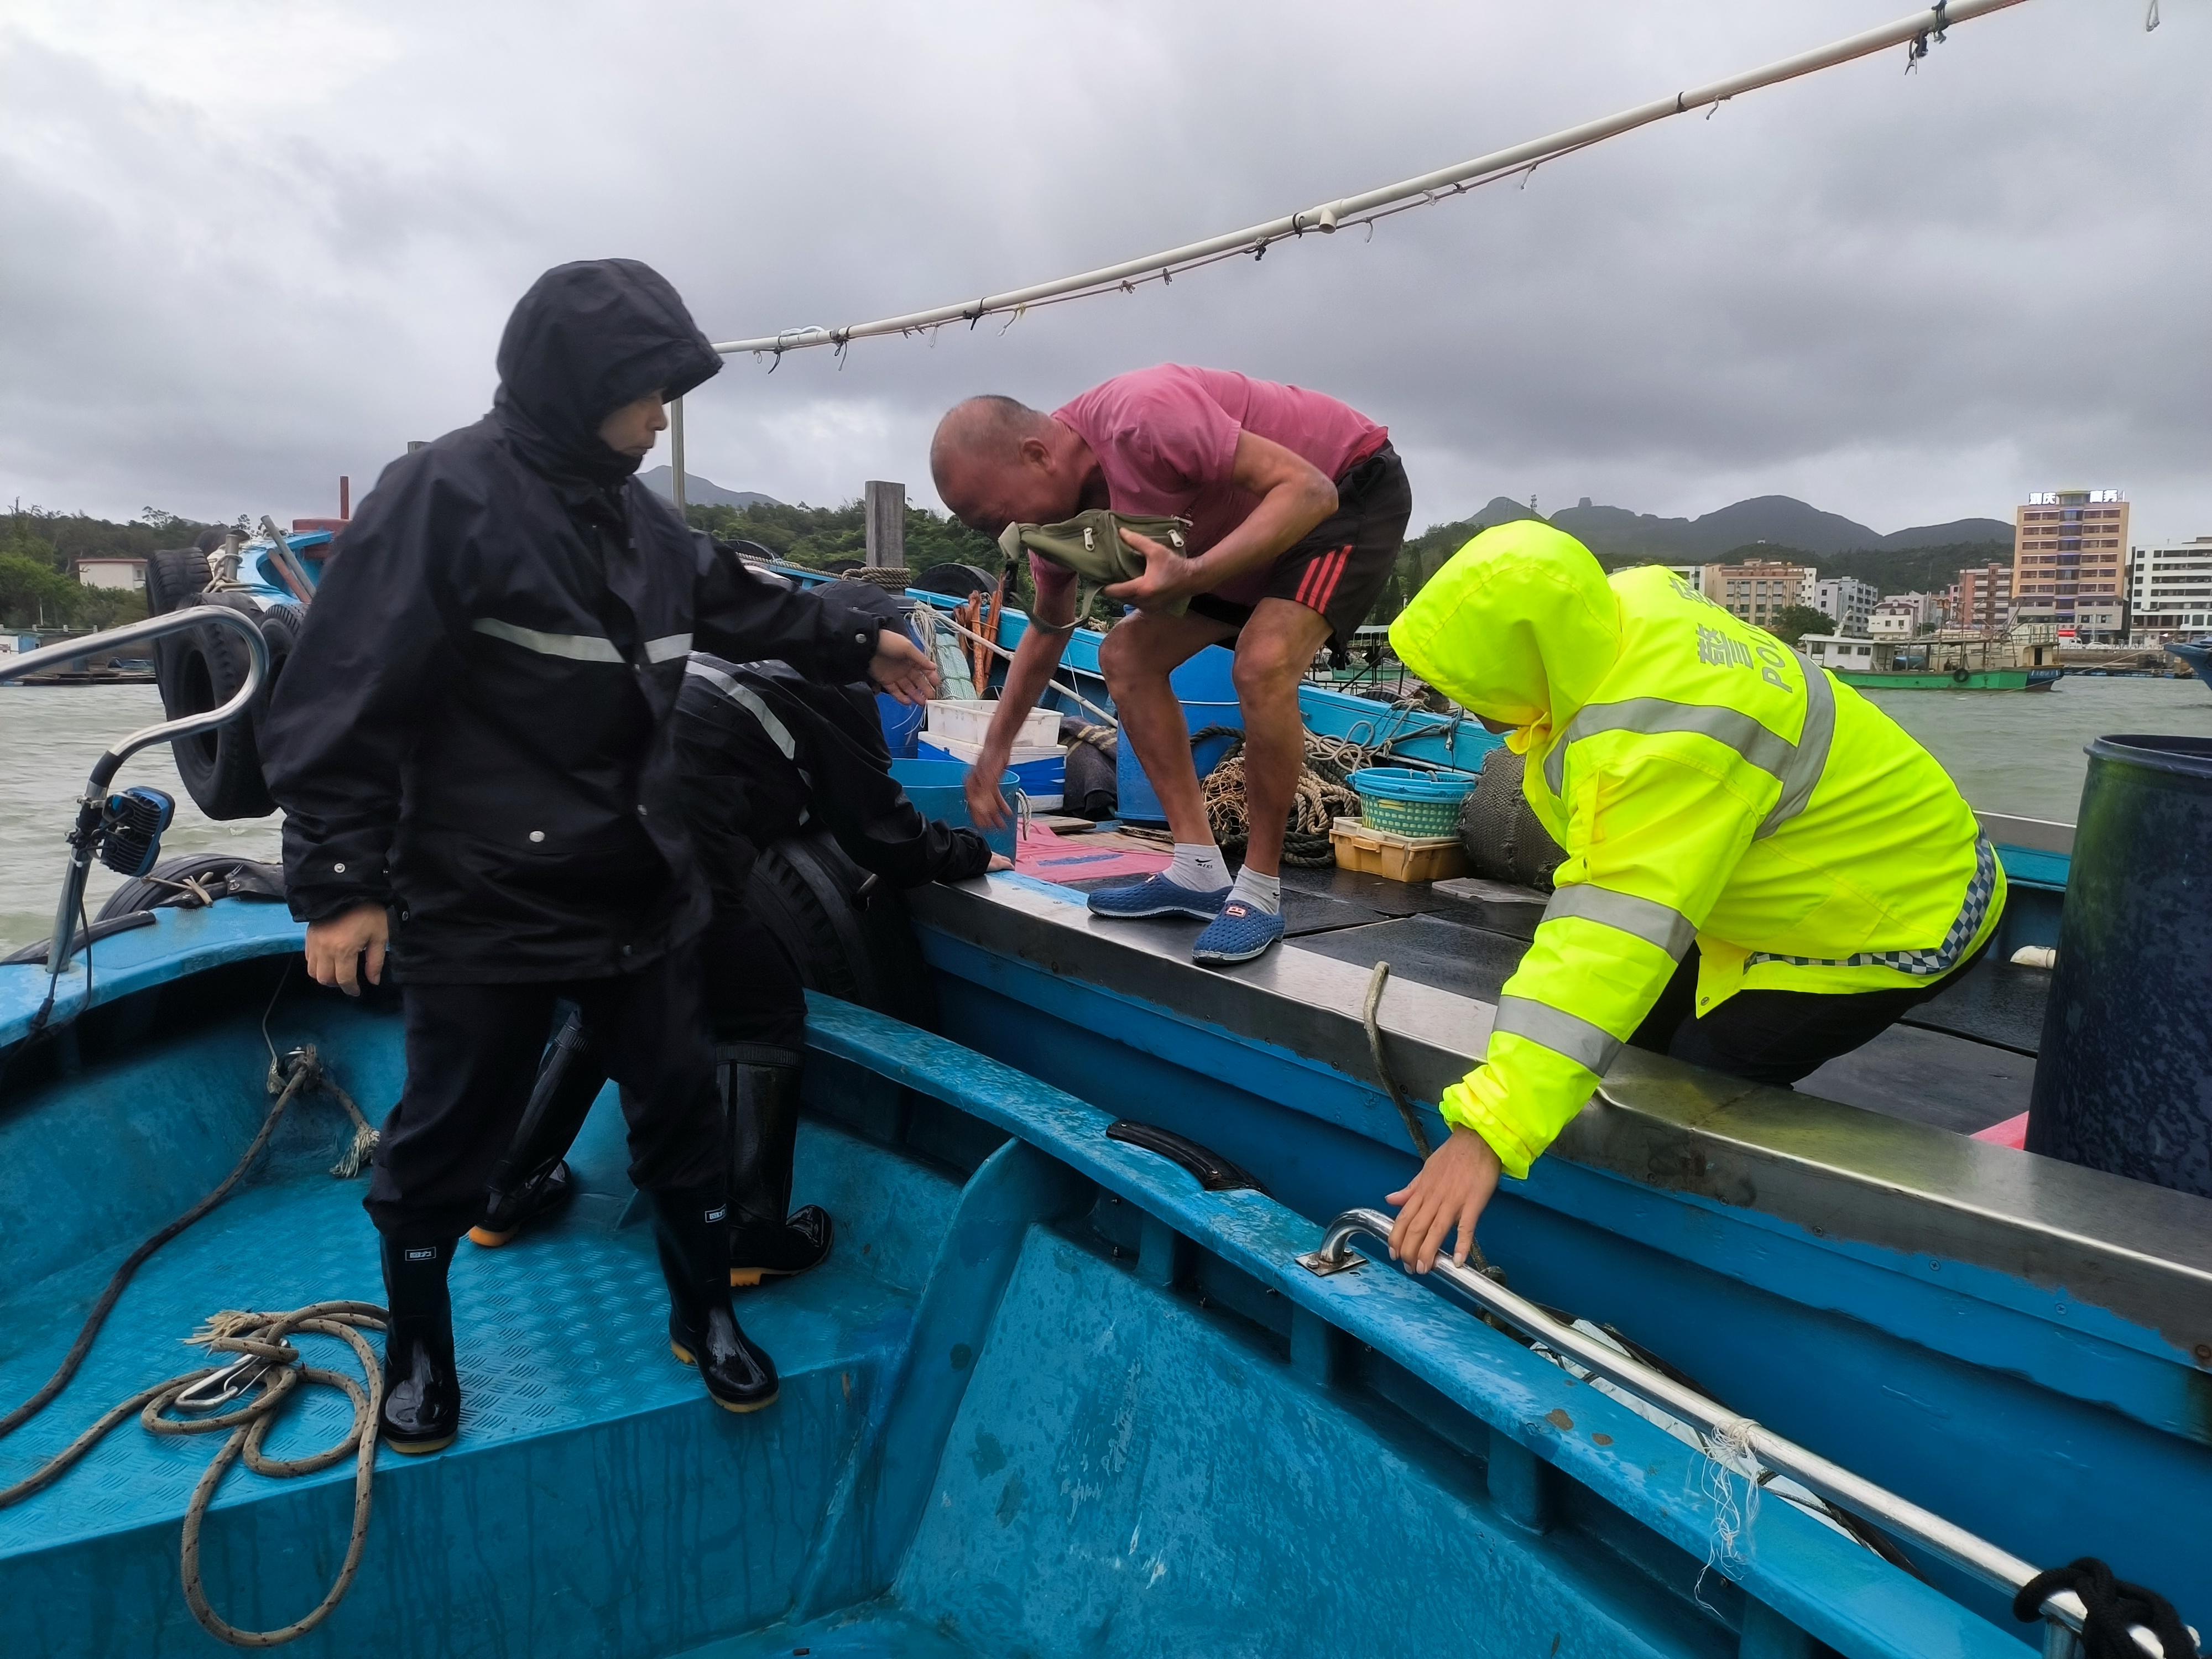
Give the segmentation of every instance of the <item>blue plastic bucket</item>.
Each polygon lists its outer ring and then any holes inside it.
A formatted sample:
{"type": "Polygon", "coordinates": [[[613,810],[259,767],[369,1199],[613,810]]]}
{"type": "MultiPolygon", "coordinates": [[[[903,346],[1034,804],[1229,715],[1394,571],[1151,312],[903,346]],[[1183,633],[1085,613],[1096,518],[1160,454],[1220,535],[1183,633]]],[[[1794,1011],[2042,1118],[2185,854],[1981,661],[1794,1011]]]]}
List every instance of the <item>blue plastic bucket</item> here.
{"type": "MultiPolygon", "coordinates": [[[[1007,774],[1030,799],[1033,807],[1041,810],[1057,810],[1063,800],[1065,790],[1066,757],[1062,753],[1045,758],[1012,763],[1007,774]]],[[[956,764],[967,765],[960,757],[929,742],[926,731],[915,742],[915,758],[951,762],[956,764]]]]}
{"type": "MultiPolygon", "coordinates": [[[[971,768],[958,761],[921,759],[894,759],[890,773],[924,817],[974,829],[966,799],[965,782],[971,768]]],[[[1000,830],[983,832],[985,840],[994,851],[1012,859],[1016,854],[1017,826],[1010,811],[1008,822],[1000,830]]],[[[1012,807],[1013,791],[1019,782],[1011,770],[1002,775],[1000,787],[1012,807]]]]}
{"type": "MultiPolygon", "coordinates": [[[[1242,731],[1244,721],[1233,683],[1234,653],[1226,647],[1209,645],[1170,674],[1170,684],[1181,703],[1188,729],[1194,734],[1209,726],[1230,726],[1242,731]]],[[[1124,740],[1117,748],[1117,818],[1138,823],[1163,824],[1166,820],[1158,799],[1135,755],[1133,746],[1124,740]]],[[[1194,748],[1192,760],[1201,781],[1228,751],[1235,739],[1224,737],[1207,740],[1194,748]]]]}
{"type": "Polygon", "coordinates": [[[893,758],[913,758],[916,752],[916,734],[922,726],[927,710],[921,704],[908,705],[886,695],[876,693],[879,723],[893,758]]]}

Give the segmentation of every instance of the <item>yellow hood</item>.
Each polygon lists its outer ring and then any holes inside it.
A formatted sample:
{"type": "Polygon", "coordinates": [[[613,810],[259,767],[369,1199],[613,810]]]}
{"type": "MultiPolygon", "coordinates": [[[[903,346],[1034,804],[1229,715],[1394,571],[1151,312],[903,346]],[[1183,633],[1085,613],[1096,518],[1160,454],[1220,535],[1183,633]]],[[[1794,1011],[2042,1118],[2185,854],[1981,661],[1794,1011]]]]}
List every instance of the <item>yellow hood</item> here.
{"type": "Polygon", "coordinates": [[[1513,748],[1524,750],[1538,728],[1564,726],[1612,670],[1620,651],[1621,630],[1617,602],[1595,558],[1572,537],[1536,521],[1518,521],[1481,532],[1462,547],[1425,586],[1391,626],[1389,638],[1399,658],[1419,677],[1479,715],[1516,728],[1513,748]]]}

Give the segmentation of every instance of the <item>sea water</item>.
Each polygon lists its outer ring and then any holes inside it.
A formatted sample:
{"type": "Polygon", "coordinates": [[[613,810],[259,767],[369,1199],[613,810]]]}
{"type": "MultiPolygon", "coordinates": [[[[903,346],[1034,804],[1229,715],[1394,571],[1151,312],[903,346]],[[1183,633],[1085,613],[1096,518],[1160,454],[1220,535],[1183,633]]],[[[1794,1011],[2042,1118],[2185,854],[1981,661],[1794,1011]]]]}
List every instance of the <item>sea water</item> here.
{"type": "MultiPolygon", "coordinates": [[[[2048,692],[1911,690],[1867,694],[1946,765],[1972,804],[1984,811],[2072,822],[2087,765],[2083,747],[2094,736],[2126,732],[2212,736],[2212,690],[2199,681],[2069,678],[2048,692]]],[[[0,952],[47,937],[67,852],[65,836],[90,766],[110,743],[162,717],[158,692],[150,685],[31,687],[0,685],[0,952]]],[[[118,782],[164,788],[177,799],[177,818],[165,840],[164,855],[217,850],[271,861],[280,855],[278,817],[222,823],[209,820],[191,805],[164,744],[141,752],[126,763],[118,782]]],[[[87,905],[91,915],[122,879],[95,864],[87,905]]]]}

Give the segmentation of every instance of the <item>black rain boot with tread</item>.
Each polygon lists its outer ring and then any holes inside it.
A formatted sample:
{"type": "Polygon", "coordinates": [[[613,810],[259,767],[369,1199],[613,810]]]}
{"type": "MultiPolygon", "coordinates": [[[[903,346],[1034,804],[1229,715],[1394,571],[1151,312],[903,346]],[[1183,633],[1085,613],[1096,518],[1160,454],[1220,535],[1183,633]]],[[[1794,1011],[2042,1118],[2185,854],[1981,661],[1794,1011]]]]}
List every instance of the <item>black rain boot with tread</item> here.
{"type": "Polygon", "coordinates": [[[757,1045],[732,1045],[717,1051],[717,1071],[731,1140],[730,1231],[732,1248],[729,1282],[733,1288],[757,1287],[764,1279],[794,1276],[822,1265],[834,1248],[834,1222],[818,1205],[790,1211],[800,1091],[801,1054],[791,1050],[757,1045]]]}
{"type": "Polygon", "coordinates": [[[385,1343],[383,1399],[379,1411],[378,1432],[384,1444],[404,1455],[421,1455],[444,1449],[456,1438],[461,1402],[447,1278],[456,1241],[404,1242],[380,1234],[389,1323],[385,1343]]]}
{"type": "Polygon", "coordinates": [[[467,1237],[480,1248],[495,1249],[506,1245],[525,1229],[535,1226],[565,1208],[575,1194],[574,1178],[565,1159],[561,1159],[512,1192],[501,1194],[489,1205],[484,1219],[470,1229],[467,1237]]]}
{"type": "Polygon", "coordinates": [[[656,1241],[671,1297],[669,1334],[672,1352],[681,1363],[697,1366],[709,1397],[726,1410],[744,1414],[774,1404],[781,1388],[773,1359],[747,1337],[732,1310],[726,1275],[729,1251],[726,1201],[718,1187],[653,1193],[656,1241]]]}
{"type": "Polygon", "coordinates": [[[566,1207],[578,1189],[565,1158],[608,1078],[593,1051],[580,1014],[570,1013],[547,1047],[514,1140],[489,1179],[485,1214],[467,1235],[480,1248],[500,1248],[525,1229],[539,1225],[566,1207]]]}

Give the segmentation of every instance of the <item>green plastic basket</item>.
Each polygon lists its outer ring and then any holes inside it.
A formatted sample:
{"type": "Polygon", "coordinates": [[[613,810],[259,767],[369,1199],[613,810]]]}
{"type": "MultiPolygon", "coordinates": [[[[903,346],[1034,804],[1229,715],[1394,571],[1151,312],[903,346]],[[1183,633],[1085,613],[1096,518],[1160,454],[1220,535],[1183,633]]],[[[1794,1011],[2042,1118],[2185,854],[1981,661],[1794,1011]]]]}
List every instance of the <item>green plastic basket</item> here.
{"type": "Polygon", "coordinates": [[[1370,768],[1352,772],[1346,781],[1360,798],[1362,823],[1370,828],[1416,838],[1437,838],[1455,836],[1462,804],[1475,782],[1473,775],[1431,774],[1402,768],[1370,768]]]}

